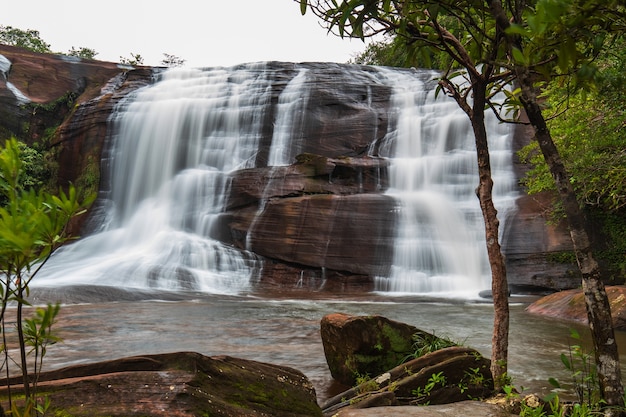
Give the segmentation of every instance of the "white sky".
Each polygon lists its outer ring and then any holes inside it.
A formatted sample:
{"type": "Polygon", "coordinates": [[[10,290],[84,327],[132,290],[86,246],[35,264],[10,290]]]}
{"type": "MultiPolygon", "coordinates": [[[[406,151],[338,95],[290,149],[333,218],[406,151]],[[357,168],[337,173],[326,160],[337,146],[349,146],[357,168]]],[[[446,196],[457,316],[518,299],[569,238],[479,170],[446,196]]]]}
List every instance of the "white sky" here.
{"type": "Polygon", "coordinates": [[[38,30],[42,39],[56,52],[66,52],[72,48],[88,47],[97,51],[96,60],[119,62],[121,56],[130,59],[131,53],[142,55],[145,65],[159,65],[166,53],[185,59],[185,66],[194,67],[228,66],[248,62],[272,60],[294,62],[314,61],[345,62],[366,48],[360,40],[341,39],[327,33],[313,14],[300,15],[300,5],[292,0],[111,0],[104,1],[73,0],[4,0],[0,12],[0,25],[11,26],[24,30],[38,30]]]}

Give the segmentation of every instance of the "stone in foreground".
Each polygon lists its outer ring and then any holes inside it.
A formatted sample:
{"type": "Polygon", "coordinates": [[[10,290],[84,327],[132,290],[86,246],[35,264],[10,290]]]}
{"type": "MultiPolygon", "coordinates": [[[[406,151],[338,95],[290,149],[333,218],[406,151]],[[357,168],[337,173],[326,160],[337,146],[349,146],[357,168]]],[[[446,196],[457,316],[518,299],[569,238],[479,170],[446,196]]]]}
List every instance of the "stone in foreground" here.
{"type": "MultiPolygon", "coordinates": [[[[305,375],[291,368],[225,356],[207,357],[197,353],[182,352],[166,354],[133,357],[86,365],[74,366],[42,374],[38,388],[40,395],[50,397],[52,407],[51,414],[58,410],[73,416],[110,417],[150,416],[154,417],[237,416],[268,416],[287,417],[322,416],[321,409],[317,404],[315,390],[305,375]]],[[[1,387],[0,395],[6,410],[6,387],[1,387]]],[[[13,381],[13,396],[19,398],[18,381],[13,381]]]]}
{"type": "Polygon", "coordinates": [[[334,416],[339,410],[373,408],[377,410],[381,407],[390,406],[451,404],[469,399],[486,398],[492,395],[494,388],[490,372],[490,361],[482,356],[474,349],[456,346],[437,350],[404,363],[373,379],[362,383],[330,399],[321,405],[325,416],[334,416]]]}
{"type": "Polygon", "coordinates": [[[326,359],[328,365],[333,378],[346,385],[354,385],[358,377],[379,375],[395,367],[402,362],[414,355],[416,347],[416,338],[429,341],[433,343],[445,342],[449,347],[452,343],[407,324],[391,320],[381,316],[356,316],[340,313],[329,314],[322,318],[320,331],[326,359]]]}
{"type": "Polygon", "coordinates": [[[349,409],[343,410],[336,414],[337,417],[461,417],[515,417],[497,406],[477,401],[464,401],[458,403],[424,407],[405,406],[393,407],[382,407],[367,409],[349,409]]]}

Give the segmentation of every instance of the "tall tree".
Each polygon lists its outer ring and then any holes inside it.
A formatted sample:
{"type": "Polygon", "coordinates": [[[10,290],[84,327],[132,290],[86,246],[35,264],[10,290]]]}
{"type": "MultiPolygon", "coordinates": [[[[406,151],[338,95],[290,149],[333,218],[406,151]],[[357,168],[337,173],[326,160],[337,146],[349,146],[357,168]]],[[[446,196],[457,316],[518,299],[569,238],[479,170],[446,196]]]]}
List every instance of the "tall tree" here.
{"type": "MultiPolygon", "coordinates": [[[[547,81],[558,76],[569,76],[576,83],[587,83],[594,71],[594,60],[606,44],[607,39],[623,36],[626,26],[626,7],[619,1],[581,1],[566,2],[550,0],[538,1],[533,9],[526,8],[517,15],[511,16],[499,0],[490,0],[489,5],[497,26],[506,38],[507,50],[511,59],[510,67],[520,88],[517,96],[535,130],[535,138],[553,177],[568,223],[576,257],[582,276],[582,283],[589,325],[592,334],[598,378],[603,400],[610,406],[623,406],[624,389],[622,385],[618,351],[613,328],[609,301],[602,280],[600,268],[592,253],[591,242],[586,229],[586,220],[573,188],[571,178],[564,165],[547,126],[540,98],[541,88],[537,81],[547,81]]],[[[622,415],[622,411],[607,409],[607,415],[622,415]]]]}
{"type": "Polygon", "coordinates": [[[424,47],[416,49],[414,55],[423,62],[431,62],[432,56],[439,56],[443,51],[448,57],[448,69],[440,77],[439,86],[447,94],[452,97],[469,117],[475,138],[479,181],[476,191],[484,220],[487,252],[491,269],[494,310],[494,324],[492,340],[491,370],[496,387],[501,387],[508,382],[507,372],[509,319],[508,286],[504,259],[499,241],[499,221],[492,197],[493,184],[487,134],[485,123],[485,109],[497,105],[493,98],[501,87],[501,79],[506,77],[501,68],[492,64],[495,60],[497,51],[501,50],[503,39],[497,36],[495,25],[485,28],[480,27],[479,22],[487,20],[489,9],[483,5],[474,6],[465,2],[440,2],[446,6],[442,10],[437,7],[427,7],[423,4],[385,1],[345,1],[340,4],[332,0],[320,0],[314,1],[300,0],[303,13],[308,8],[327,22],[329,30],[334,31],[339,35],[362,38],[381,33],[395,33],[408,45],[420,45],[424,47]],[[464,43],[462,35],[467,33],[458,20],[474,26],[469,43],[464,43]],[[465,68],[466,72],[462,75],[457,68],[465,68]]]}
{"type": "MultiPolygon", "coordinates": [[[[591,80],[595,55],[606,46],[607,39],[625,34],[624,4],[618,0],[517,0],[513,1],[433,0],[414,1],[388,0],[298,0],[303,14],[309,9],[326,22],[329,30],[338,35],[361,38],[382,33],[392,33],[404,39],[409,47],[414,47],[419,51],[436,50],[451,58],[449,66],[445,69],[440,80],[440,86],[457,101],[470,117],[473,125],[480,124],[483,114],[475,105],[477,99],[492,108],[498,117],[506,119],[508,109],[525,110],[537,140],[555,181],[569,222],[571,235],[582,274],[590,328],[592,332],[601,391],[607,406],[623,405],[619,361],[610,314],[610,306],[601,280],[597,263],[593,257],[584,218],[565,169],[546,125],[540,98],[541,84],[559,78],[575,81],[580,86],[591,80]],[[468,89],[452,83],[453,69],[459,67],[463,69],[470,83],[468,89]],[[508,97],[504,106],[492,101],[493,94],[504,91],[508,97]],[[507,84],[521,87],[511,93],[505,90],[507,84]],[[474,103],[470,112],[462,103],[474,103]]],[[[494,325],[492,368],[496,384],[505,369],[498,369],[499,358],[506,355],[506,344],[498,346],[498,342],[509,337],[498,330],[506,327],[496,319],[494,325]]],[[[488,149],[478,131],[476,142],[480,167],[488,149]]],[[[494,304],[498,316],[500,289],[494,284],[494,304]]],[[[490,227],[488,220],[489,212],[481,201],[488,237],[490,227]]],[[[501,280],[493,261],[490,257],[493,281],[501,280]]],[[[482,194],[482,200],[489,200],[489,195],[482,194]]]]}

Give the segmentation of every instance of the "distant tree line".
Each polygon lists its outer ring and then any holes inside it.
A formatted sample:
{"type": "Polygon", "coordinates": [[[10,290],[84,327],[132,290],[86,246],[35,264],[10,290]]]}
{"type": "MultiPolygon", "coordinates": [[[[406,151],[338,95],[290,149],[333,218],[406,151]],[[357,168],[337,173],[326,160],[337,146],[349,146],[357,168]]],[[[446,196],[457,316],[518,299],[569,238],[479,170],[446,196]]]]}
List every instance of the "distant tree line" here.
{"type": "MultiPolygon", "coordinates": [[[[37,53],[56,53],[51,48],[50,44],[46,43],[41,37],[39,31],[30,29],[24,30],[8,26],[0,25],[0,43],[3,44],[24,48],[37,53]]],[[[98,53],[94,49],[85,47],[75,47],[73,45],[69,51],[59,54],[87,59],[94,59],[98,53]]],[[[160,64],[167,67],[175,67],[182,66],[185,62],[185,60],[175,55],[164,53],[164,57],[160,64]]],[[[120,56],[120,63],[128,65],[144,65],[144,59],[139,53],[131,53],[129,57],[120,56]]]]}

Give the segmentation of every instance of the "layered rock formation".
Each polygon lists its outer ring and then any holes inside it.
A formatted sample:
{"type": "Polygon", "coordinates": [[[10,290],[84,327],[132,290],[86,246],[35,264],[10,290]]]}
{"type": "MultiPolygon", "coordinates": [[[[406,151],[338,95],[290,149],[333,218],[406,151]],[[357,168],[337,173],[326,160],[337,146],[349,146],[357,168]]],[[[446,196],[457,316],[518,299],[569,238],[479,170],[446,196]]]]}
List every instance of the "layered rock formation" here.
{"type": "MultiPolygon", "coordinates": [[[[266,260],[262,280],[291,288],[296,281],[306,278],[333,290],[357,287],[361,290],[371,290],[374,275],[385,275],[390,266],[393,250],[394,201],[383,193],[387,186],[387,163],[385,159],[367,157],[368,152],[386,132],[390,91],[388,87],[367,85],[368,69],[362,71],[363,80],[355,79],[348,83],[340,66],[333,64],[307,64],[317,78],[308,101],[312,104],[303,121],[304,130],[298,147],[302,155],[293,165],[286,167],[260,168],[233,172],[230,193],[220,226],[213,233],[223,242],[251,251],[266,260]]],[[[105,143],[111,132],[107,121],[115,105],[134,90],[153,82],[153,68],[131,68],[109,63],[50,55],[40,55],[12,47],[0,46],[0,52],[12,65],[5,78],[0,77],[0,107],[2,136],[14,135],[28,143],[41,142],[57,151],[59,184],[80,183],[86,178],[98,182],[100,160],[107,162],[105,143]],[[11,83],[32,102],[24,103],[6,86],[11,83]]],[[[519,288],[540,287],[559,289],[576,287],[579,282],[572,265],[550,263],[549,252],[570,249],[569,237],[563,230],[547,226],[540,205],[526,204],[532,200],[520,200],[520,209],[504,234],[503,245],[510,269],[509,282],[519,288]]],[[[270,68],[284,72],[277,79],[272,101],[276,102],[279,93],[294,74],[294,65],[270,62],[270,68]]],[[[262,147],[257,156],[257,166],[265,166],[269,156],[267,147],[262,147]]],[[[99,183],[100,189],[108,190],[108,184],[99,183]]],[[[529,140],[523,134],[519,143],[529,140]]]]}
{"type": "MultiPolygon", "coordinates": [[[[290,417],[321,416],[322,412],[316,401],[315,391],[306,376],[291,368],[224,356],[207,357],[190,351],[165,354],[140,356],[84,365],[79,365],[43,373],[38,378],[38,394],[50,400],[51,407],[46,411],[50,413],[60,412],[66,415],[96,417],[101,416],[138,416],[197,417],[210,415],[231,416],[275,416],[290,417]]],[[[10,381],[13,400],[20,404],[20,378],[14,378],[10,381]]],[[[0,388],[0,399],[6,407],[7,387],[0,388]]]]}

